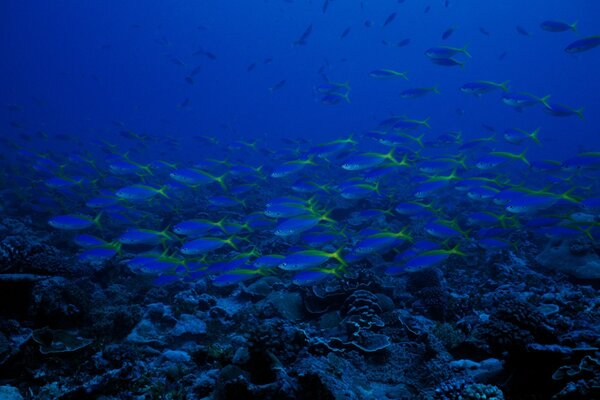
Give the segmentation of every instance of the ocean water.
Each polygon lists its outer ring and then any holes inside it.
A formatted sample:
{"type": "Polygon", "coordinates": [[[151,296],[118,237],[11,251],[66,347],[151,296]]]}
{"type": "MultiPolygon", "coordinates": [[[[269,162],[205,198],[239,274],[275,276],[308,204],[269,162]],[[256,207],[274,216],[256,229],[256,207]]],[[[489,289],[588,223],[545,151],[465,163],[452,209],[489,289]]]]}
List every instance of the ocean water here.
{"type": "Polygon", "coordinates": [[[6,1],[0,3],[0,388],[1,399],[600,399],[600,312],[597,301],[600,276],[600,6],[594,1],[393,0],[143,1],[6,1]]]}

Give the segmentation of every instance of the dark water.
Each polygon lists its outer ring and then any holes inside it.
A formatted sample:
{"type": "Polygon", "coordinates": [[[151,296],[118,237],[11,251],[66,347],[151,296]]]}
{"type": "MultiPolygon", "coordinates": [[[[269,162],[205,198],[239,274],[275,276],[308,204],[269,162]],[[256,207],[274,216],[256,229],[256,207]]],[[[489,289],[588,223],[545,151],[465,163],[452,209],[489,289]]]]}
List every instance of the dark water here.
{"type": "Polygon", "coordinates": [[[341,1],[124,1],[4,1],[0,12],[0,399],[600,399],[600,374],[598,284],[600,277],[600,36],[600,5],[590,1],[341,1]]]}

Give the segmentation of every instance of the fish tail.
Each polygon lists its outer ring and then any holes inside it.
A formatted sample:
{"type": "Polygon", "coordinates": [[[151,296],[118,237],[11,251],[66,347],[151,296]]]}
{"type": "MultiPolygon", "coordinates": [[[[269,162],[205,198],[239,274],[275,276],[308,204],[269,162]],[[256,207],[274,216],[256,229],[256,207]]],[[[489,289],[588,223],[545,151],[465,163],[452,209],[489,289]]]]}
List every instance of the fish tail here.
{"type": "Polygon", "coordinates": [[[168,187],[169,186],[164,186],[157,190],[156,189],[156,193],[159,194],[164,197],[168,199],[170,199],[170,197],[165,191],[168,187]]]}
{"type": "Polygon", "coordinates": [[[576,189],[576,187],[574,187],[570,189],[563,193],[558,196],[561,199],[578,204],[579,204],[581,200],[578,198],[571,195],[576,189]]]}
{"type": "Polygon", "coordinates": [[[337,260],[341,265],[346,266],[347,264],[347,262],[341,257],[341,253],[344,248],[343,246],[339,248],[335,251],[335,252],[331,254],[331,257],[337,260]]]}
{"type": "Polygon", "coordinates": [[[541,98],[538,98],[538,99],[545,107],[550,108],[548,102],[547,102],[551,95],[547,95],[541,98]]]}
{"type": "Polygon", "coordinates": [[[574,110],[575,114],[582,120],[584,120],[583,112],[583,108],[579,108],[579,109],[574,110]]]}
{"type": "Polygon", "coordinates": [[[239,250],[238,246],[233,242],[234,236],[232,236],[227,239],[224,240],[225,244],[226,243],[234,249],[237,250],[239,250]]]}
{"type": "Polygon", "coordinates": [[[525,156],[528,149],[525,149],[523,152],[518,155],[518,159],[519,159],[525,163],[526,165],[530,166],[530,163],[525,156]]]}
{"type": "Polygon", "coordinates": [[[93,219],[93,223],[99,228],[102,229],[102,226],[100,221],[103,214],[103,212],[99,212],[97,216],[93,219]]]}
{"type": "Polygon", "coordinates": [[[578,21],[576,21],[570,25],[570,28],[575,32],[577,31],[578,21]]]}
{"type": "Polygon", "coordinates": [[[466,254],[461,251],[460,252],[459,245],[460,244],[456,244],[454,247],[448,250],[448,254],[452,254],[462,256],[466,256],[466,254]]]}
{"type": "Polygon", "coordinates": [[[122,254],[122,243],[116,240],[111,242],[106,245],[107,248],[111,248],[115,250],[120,257],[122,254]]]}
{"type": "Polygon", "coordinates": [[[541,144],[538,137],[537,136],[540,130],[540,128],[536,128],[530,135],[529,133],[529,136],[533,141],[539,145],[541,144]]]}
{"type": "MultiPolygon", "coordinates": [[[[459,49],[459,51],[466,55],[467,57],[472,58],[471,54],[469,53],[467,49],[468,45],[465,45],[465,46],[459,49]]],[[[465,63],[461,64],[464,65],[464,64],[465,63]]]]}
{"type": "Polygon", "coordinates": [[[349,98],[349,92],[345,92],[344,94],[339,94],[339,96],[343,98],[347,103],[351,103],[350,99],[349,98]]]}
{"type": "Polygon", "coordinates": [[[428,121],[429,121],[430,117],[425,118],[423,121],[417,121],[421,124],[430,129],[431,129],[431,127],[428,121]]]}
{"type": "Polygon", "coordinates": [[[509,90],[508,84],[511,82],[508,80],[499,84],[499,86],[503,91],[508,92],[509,90]]]}
{"type": "Polygon", "coordinates": [[[438,86],[435,86],[431,88],[431,91],[434,93],[439,94],[441,93],[438,88],[438,86]]]}
{"type": "Polygon", "coordinates": [[[224,179],[227,174],[228,173],[224,173],[223,175],[217,177],[213,177],[214,180],[218,182],[222,189],[225,191],[227,190],[227,187],[224,181],[224,179]]]}

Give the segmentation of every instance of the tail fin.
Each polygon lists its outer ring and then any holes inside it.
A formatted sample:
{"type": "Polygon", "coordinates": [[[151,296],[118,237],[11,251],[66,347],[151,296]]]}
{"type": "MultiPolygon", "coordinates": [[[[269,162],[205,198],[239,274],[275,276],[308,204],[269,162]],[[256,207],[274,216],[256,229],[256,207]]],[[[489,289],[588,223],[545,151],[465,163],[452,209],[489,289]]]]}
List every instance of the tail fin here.
{"type": "Polygon", "coordinates": [[[472,58],[471,54],[467,51],[467,49],[468,45],[466,45],[459,49],[459,52],[461,52],[467,56],[467,57],[472,58]]]}
{"type": "Polygon", "coordinates": [[[528,135],[535,143],[540,144],[541,144],[537,136],[540,130],[540,128],[538,128],[529,134],[528,135]]]}

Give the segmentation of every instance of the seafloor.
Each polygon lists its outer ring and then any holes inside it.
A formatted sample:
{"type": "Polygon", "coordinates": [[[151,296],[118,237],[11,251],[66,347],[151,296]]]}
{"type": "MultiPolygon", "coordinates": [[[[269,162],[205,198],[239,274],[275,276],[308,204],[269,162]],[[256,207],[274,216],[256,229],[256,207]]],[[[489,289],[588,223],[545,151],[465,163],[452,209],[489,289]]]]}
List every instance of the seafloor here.
{"type": "Polygon", "coordinates": [[[132,273],[126,265],[114,260],[93,268],[76,260],[74,245],[62,237],[62,232],[49,232],[42,223],[15,217],[0,221],[0,399],[18,399],[400,399],[600,399],[600,300],[597,279],[583,280],[572,277],[574,269],[598,264],[600,248],[580,241],[533,242],[526,236],[514,238],[520,244],[517,250],[505,250],[489,258],[483,250],[479,255],[453,259],[439,266],[390,278],[378,270],[378,256],[371,256],[352,268],[353,275],[302,287],[274,277],[266,277],[227,287],[217,287],[205,280],[157,286],[149,278],[132,273]]]}

